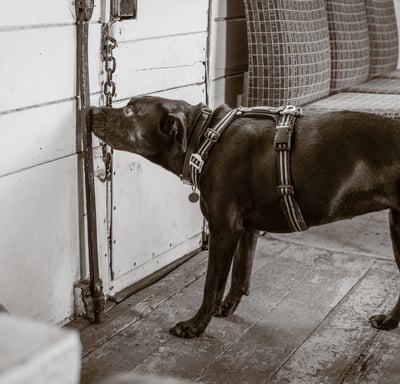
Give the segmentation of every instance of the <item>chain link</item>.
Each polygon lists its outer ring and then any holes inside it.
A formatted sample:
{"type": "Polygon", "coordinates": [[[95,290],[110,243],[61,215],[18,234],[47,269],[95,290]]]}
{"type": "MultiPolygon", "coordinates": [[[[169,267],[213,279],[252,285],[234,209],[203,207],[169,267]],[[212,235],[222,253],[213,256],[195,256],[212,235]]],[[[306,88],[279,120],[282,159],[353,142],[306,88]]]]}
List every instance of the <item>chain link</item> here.
{"type": "MultiPolygon", "coordinates": [[[[102,48],[101,57],[104,64],[104,68],[105,78],[103,82],[102,104],[108,107],[112,107],[112,100],[116,93],[116,85],[113,79],[113,75],[116,69],[116,59],[113,55],[113,50],[117,47],[117,43],[116,39],[110,36],[110,24],[108,23],[102,25],[102,48]]],[[[102,181],[111,181],[112,177],[112,170],[113,166],[112,161],[112,156],[113,152],[111,147],[110,151],[108,147],[105,143],[102,143],[102,155],[105,166],[105,175],[102,181]]]]}
{"type": "Polygon", "coordinates": [[[110,29],[109,24],[104,24],[102,30],[102,60],[104,64],[105,75],[106,77],[103,84],[103,95],[105,102],[105,106],[110,107],[112,106],[112,99],[116,94],[116,85],[113,79],[113,75],[116,69],[116,59],[113,55],[113,50],[117,47],[117,43],[116,39],[110,36],[110,29]]]}

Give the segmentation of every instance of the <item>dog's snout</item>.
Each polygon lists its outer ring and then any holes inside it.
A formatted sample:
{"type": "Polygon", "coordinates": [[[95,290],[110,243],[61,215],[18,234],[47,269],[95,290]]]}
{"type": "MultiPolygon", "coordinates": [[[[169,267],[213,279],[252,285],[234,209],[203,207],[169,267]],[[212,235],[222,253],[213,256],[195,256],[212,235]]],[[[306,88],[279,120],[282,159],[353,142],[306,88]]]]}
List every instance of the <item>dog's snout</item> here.
{"type": "Polygon", "coordinates": [[[101,108],[97,107],[91,107],[89,112],[88,114],[88,118],[91,120],[97,118],[98,118],[98,116],[104,115],[104,113],[101,108]]]}
{"type": "Polygon", "coordinates": [[[90,127],[95,134],[98,134],[102,132],[106,129],[107,123],[106,113],[101,109],[103,108],[95,107],[91,107],[89,112],[87,115],[87,122],[90,127]]]}

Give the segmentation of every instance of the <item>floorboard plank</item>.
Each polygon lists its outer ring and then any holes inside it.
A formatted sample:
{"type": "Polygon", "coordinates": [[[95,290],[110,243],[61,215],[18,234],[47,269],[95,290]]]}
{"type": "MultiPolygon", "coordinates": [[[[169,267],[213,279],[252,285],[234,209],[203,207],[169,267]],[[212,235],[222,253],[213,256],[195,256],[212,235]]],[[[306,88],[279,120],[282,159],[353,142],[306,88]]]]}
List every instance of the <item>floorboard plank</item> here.
{"type": "Polygon", "coordinates": [[[81,340],[83,347],[83,356],[85,356],[129,326],[131,324],[139,320],[159,306],[159,305],[197,279],[205,273],[207,256],[207,252],[201,252],[190,260],[178,268],[160,281],[130,297],[125,300],[105,314],[105,322],[102,324],[93,324],[81,331],[81,340]]]}
{"type": "MultiPolygon", "coordinates": [[[[84,354],[82,374],[82,384],[102,376],[105,372],[109,373],[132,369],[146,357],[172,337],[168,333],[169,328],[176,322],[184,318],[189,318],[200,305],[202,297],[206,264],[203,255],[200,259],[195,257],[159,282],[113,308],[106,316],[110,317],[105,325],[94,325],[81,331],[84,354]],[[127,361],[121,360],[120,356],[130,356],[127,361]],[[120,306],[124,307],[117,311],[120,306]],[[117,360],[116,364],[111,362],[117,360]]],[[[289,245],[275,240],[266,242],[261,239],[257,248],[257,257],[255,261],[254,270],[258,269],[282,252],[289,245]]]]}
{"type": "Polygon", "coordinates": [[[336,254],[328,254],[328,257],[321,258],[320,262],[312,272],[304,279],[277,305],[271,310],[263,315],[262,319],[230,349],[210,366],[198,379],[204,383],[219,383],[221,372],[229,383],[262,383],[268,380],[275,372],[308,337],[372,265],[372,261],[365,258],[361,259],[352,255],[336,254]]]}
{"type": "MultiPolygon", "coordinates": [[[[342,383],[354,365],[360,365],[359,358],[363,355],[378,331],[371,327],[368,322],[368,318],[377,312],[386,312],[393,303],[395,293],[397,296],[398,276],[394,263],[377,261],[360,282],[329,316],[290,358],[271,380],[264,382],[278,384],[288,383],[305,384],[342,383]]],[[[348,377],[348,383],[355,383],[362,382],[355,379],[357,369],[355,367],[353,378],[348,377]]],[[[394,383],[400,380],[390,382],[394,383]]]]}

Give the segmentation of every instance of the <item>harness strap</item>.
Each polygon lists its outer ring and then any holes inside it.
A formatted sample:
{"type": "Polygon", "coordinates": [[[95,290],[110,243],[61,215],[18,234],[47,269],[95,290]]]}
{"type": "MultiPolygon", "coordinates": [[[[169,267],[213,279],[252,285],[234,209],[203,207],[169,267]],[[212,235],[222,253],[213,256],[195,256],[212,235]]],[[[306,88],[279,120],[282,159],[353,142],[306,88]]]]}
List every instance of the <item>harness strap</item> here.
{"type": "Polygon", "coordinates": [[[290,161],[291,139],[296,120],[296,118],[302,114],[301,109],[293,106],[287,106],[284,110],[280,112],[280,118],[276,127],[274,145],[277,155],[277,164],[278,182],[277,191],[279,196],[282,209],[286,219],[292,232],[308,230],[308,227],[303,217],[299,206],[294,196],[294,189],[291,180],[290,161]]]}
{"type": "Polygon", "coordinates": [[[207,107],[203,107],[196,119],[188,144],[181,176],[182,181],[187,184],[192,184],[191,179],[190,159],[192,155],[198,146],[201,138],[205,130],[208,125],[209,119],[212,113],[212,111],[207,107]]]}
{"type": "MultiPolygon", "coordinates": [[[[232,122],[235,118],[248,116],[269,117],[275,121],[276,127],[274,145],[277,155],[278,185],[277,190],[282,209],[291,231],[302,231],[308,228],[303,217],[299,206],[294,197],[294,190],[291,183],[290,168],[290,160],[291,138],[295,123],[297,117],[302,115],[301,109],[293,106],[283,106],[279,107],[255,107],[251,108],[241,107],[232,110],[214,127],[206,129],[203,135],[204,139],[197,152],[192,151],[186,154],[184,169],[182,177],[183,181],[192,184],[194,194],[198,188],[198,178],[201,173],[206,159],[211,148],[218,140],[224,131],[232,122]],[[189,176],[186,176],[185,168],[189,170],[189,176]]],[[[205,125],[207,125],[208,119],[207,118],[205,125]]]]}

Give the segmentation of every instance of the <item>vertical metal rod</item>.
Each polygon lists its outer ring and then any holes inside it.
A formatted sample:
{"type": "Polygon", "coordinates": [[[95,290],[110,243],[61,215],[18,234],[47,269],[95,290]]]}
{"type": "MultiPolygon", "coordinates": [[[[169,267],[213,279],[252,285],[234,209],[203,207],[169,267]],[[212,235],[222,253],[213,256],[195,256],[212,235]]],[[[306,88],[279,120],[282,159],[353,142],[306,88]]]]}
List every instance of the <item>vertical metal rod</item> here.
{"type": "Polygon", "coordinates": [[[77,115],[77,121],[82,133],[82,139],[84,163],[85,186],[87,218],[88,241],[90,284],[90,289],[94,307],[94,321],[99,323],[104,321],[104,314],[105,300],[102,281],[100,277],[98,252],[97,245],[97,230],[96,209],[92,143],[92,135],[88,121],[87,116],[90,106],[89,72],[88,63],[88,22],[91,17],[93,9],[93,0],[76,0],[75,4],[77,19],[77,64],[79,91],[79,99],[77,115]]]}

